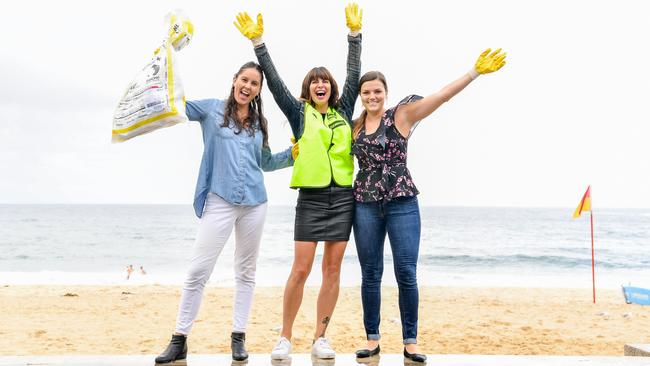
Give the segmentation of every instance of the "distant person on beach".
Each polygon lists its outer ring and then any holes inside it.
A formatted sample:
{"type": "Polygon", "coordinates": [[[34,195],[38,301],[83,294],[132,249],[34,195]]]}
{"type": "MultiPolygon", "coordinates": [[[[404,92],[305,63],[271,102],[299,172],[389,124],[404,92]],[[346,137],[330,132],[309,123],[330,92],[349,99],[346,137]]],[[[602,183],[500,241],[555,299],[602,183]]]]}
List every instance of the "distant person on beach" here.
{"type": "Polygon", "coordinates": [[[212,272],[219,256],[234,228],[235,234],[235,289],[231,341],[232,359],[239,361],[247,360],[248,356],[244,343],[255,283],[256,264],[267,208],[267,198],[262,171],[270,171],[291,166],[293,161],[291,148],[277,154],[272,155],[268,142],[267,121],[263,113],[261,91],[264,79],[261,67],[252,61],[242,65],[233,77],[229,95],[226,100],[208,99],[186,102],[186,113],[188,118],[201,124],[204,147],[194,199],[194,210],[200,221],[189,268],[182,292],[175,330],[168,346],[155,360],[157,365],[187,359],[187,338],[200,307],[204,287],[212,272]]]}
{"type": "Polygon", "coordinates": [[[388,89],[384,75],[377,71],[368,72],[361,77],[359,84],[359,92],[364,110],[356,121],[353,129],[354,143],[352,150],[358,160],[359,168],[354,185],[355,209],[353,229],[362,276],[361,294],[363,310],[363,318],[367,340],[366,346],[355,353],[358,358],[365,358],[379,354],[381,289],[384,261],[384,243],[387,233],[393,255],[394,270],[399,290],[399,304],[405,357],[415,362],[426,362],[426,355],[420,353],[417,343],[417,335],[419,296],[416,274],[420,236],[420,216],[416,188],[406,165],[408,140],[418,122],[428,116],[462,90],[480,75],[497,71],[505,64],[505,53],[500,53],[500,49],[492,52],[488,49],[480,55],[475,65],[471,70],[436,93],[424,98],[414,95],[407,96],[392,108],[386,109],[384,105],[388,89]]]}
{"type": "Polygon", "coordinates": [[[140,266],[140,272],[142,275],[146,275],[148,273],[144,270],[143,266],[140,266]]]}
{"type": "Polygon", "coordinates": [[[128,265],[126,269],[127,273],[127,275],[126,279],[129,280],[131,275],[134,271],[133,265],[128,265]]]}
{"type": "MultiPolygon", "coordinates": [[[[337,302],[339,291],[341,264],[351,231],[354,200],[352,193],[353,159],[350,153],[352,140],[351,124],[360,73],[361,33],[362,14],[355,3],[345,8],[347,25],[350,30],[348,38],[347,75],[340,100],[338,86],[331,73],[324,67],[314,67],[304,78],[299,100],[293,97],[276,70],[266,46],[262,41],[263,23],[261,13],[255,23],[247,13],[240,13],[235,24],[242,34],[252,41],[257,58],[267,78],[270,90],[276,102],[287,118],[300,147],[300,153],[295,162],[290,186],[299,190],[296,208],[294,235],[294,257],[293,266],[285,287],[283,303],[283,322],[281,336],[271,353],[272,359],[281,360],[290,358],[291,348],[292,328],[302,301],[304,286],[312,267],[318,242],[323,241],[325,245],[322,261],[322,282],[317,302],[316,318],[312,355],[318,358],[331,359],[336,356],[325,335],[337,302]]],[[[330,52],[330,45],[308,43],[301,46],[296,44],[296,49],[317,60],[320,54],[330,52]]],[[[313,13],[309,16],[317,16],[323,30],[327,30],[330,22],[324,14],[313,13]]]]}

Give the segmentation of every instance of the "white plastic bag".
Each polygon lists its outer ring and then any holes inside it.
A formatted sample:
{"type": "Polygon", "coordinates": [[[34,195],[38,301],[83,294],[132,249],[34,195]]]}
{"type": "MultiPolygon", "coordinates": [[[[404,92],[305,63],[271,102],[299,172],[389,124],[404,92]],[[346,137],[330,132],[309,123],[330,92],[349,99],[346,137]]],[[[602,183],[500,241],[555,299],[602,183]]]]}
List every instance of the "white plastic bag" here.
{"type": "Polygon", "coordinates": [[[193,27],[190,21],[179,11],[168,14],[166,21],[170,26],[168,36],[148,64],[139,72],[127,88],[116,109],[113,119],[112,142],[117,143],[160,128],[168,127],[187,120],[185,112],[185,99],[183,86],[177,70],[177,64],[174,53],[188,44],[193,34],[193,27]]]}

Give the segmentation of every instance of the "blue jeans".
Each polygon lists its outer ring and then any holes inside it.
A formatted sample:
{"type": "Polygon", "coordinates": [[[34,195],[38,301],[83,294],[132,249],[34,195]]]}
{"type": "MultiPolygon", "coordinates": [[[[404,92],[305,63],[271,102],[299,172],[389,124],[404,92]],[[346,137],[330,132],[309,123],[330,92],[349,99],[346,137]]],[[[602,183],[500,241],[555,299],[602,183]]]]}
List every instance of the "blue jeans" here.
{"type": "Polygon", "coordinates": [[[418,317],[419,295],[416,274],[421,226],[418,199],[414,197],[400,197],[388,202],[355,203],[355,214],[353,224],[354,235],[362,274],[362,284],[361,289],[364,325],[368,340],[380,340],[379,328],[380,320],[381,286],[384,261],[384,242],[387,233],[393,256],[394,270],[399,290],[399,304],[401,319],[403,340],[404,344],[416,343],[418,317]]]}

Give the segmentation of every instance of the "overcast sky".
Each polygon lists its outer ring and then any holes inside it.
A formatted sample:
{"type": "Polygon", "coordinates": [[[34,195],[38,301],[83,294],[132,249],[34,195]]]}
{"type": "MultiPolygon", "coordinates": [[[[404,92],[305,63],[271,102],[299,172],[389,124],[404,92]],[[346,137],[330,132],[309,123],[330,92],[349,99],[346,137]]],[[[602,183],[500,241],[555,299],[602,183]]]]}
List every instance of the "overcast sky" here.
{"type": "MultiPolygon", "coordinates": [[[[389,82],[388,107],[410,93],[429,95],[469,70],[483,49],[501,47],[508,52],[508,63],[500,72],[482,77],[420,124],[409,144],[409,165],[423,205],[576,207],[588,184],[592,185],[593,207],[650,207],[650,114],[647,109],[650,101],[650,4],[646,1],[431,1],[365,1],[358,1],[364,10],[362,71],[381,70],[389,82]]],[[[194,122],[156,131],[120,144],[111,144],[112,114],[126,86],[159,44],[164,34],[163,16],[170,10],[181,7],[195,23],[195,37],[177,56],[187,99],[226,98],[233,74],[243,62],[255,59],[251,44],[231,25],[238,10],[264,14],[265,40],[276,65],[291,91],[298,95],[302,79],[311,66],[327,66],[342,85],[347,48],[344,9],[346,1],[279,0],[269,1],[10,1],[4,6],[2,51],[0,61],[0,203],[191,203],[202,151],[200,127],[194,122]]],[[[288,147],[290,129],[265,86],[263,94],[273,150],[288,147]]],[[[288,188],[290,169],[265,175],[270,204],[294,205],[296,192],[288,188]]],[[[359,101],[354,115],[361,113],[359,101]]]]}

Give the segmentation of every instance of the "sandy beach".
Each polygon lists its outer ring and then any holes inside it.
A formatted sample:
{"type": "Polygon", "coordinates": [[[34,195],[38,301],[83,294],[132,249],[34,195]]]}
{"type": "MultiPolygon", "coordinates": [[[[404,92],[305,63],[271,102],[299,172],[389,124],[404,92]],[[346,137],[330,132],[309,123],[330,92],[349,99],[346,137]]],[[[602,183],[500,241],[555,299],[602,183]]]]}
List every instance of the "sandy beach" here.
{"type": "MultiPolygon", "coordinates": [[[[423,351],[430,354],[605,355],[622,355],[624,343],[649,343],[650,336],[646,329],[650,319],[650,308],[625,304],[619,290],[598,291],[598,304],[591,304],[591,289],[452,288],[446,287],[421,288],[420,322],[418,339],[423,351]]],[[[0,355],[106,354],[156,354],[164,349],[173,330],[180,293],[180,286],[0,286],[0,335],[8,346],[0,349],[0,355]]],[[[229,337],[231,328],[232,288],[207,287],[203,304],[189,341],[190,351],[194,353],[229,353],[229,337]]],[[[268,353],[277,339],[281,322],[282,288],[257,288],[247,338],[247,347],[250,353],[268,353]]],[[[328,336],[337,352],[350,353],[364,343],[359,288],[355,288],[342,288],[338,305],[328,332],[328,336]]],[[[401,353],[401,331],[397,301],[397,288],[384,288],[382,315],[382,352],[401,353]]],[[[313,333],[317,288],[308,288],[296,322],[293,344],[295,353],[308,353],[313,333]]]]}

